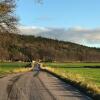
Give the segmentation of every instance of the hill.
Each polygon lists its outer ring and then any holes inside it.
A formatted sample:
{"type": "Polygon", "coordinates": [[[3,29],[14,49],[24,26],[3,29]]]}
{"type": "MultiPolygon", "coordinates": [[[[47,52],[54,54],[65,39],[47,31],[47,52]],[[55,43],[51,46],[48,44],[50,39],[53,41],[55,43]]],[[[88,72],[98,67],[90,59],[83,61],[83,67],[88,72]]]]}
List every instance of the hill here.
{"type": "Polygon", "coordinates": [[[77,44],[74,43],[61,41],[57,40],[49,39],[41,37],[28,36],[15,34],[7,33],[0,33],[0,60],[4,60],[19,61],[19,60],[26,61],[30,61],[34,59],[34,60],[39,59],[46,61],[77,61],[94,62],[99,62],[100,60],[100,49],[94,48],[92,48],[84,46],[77,44]]]}

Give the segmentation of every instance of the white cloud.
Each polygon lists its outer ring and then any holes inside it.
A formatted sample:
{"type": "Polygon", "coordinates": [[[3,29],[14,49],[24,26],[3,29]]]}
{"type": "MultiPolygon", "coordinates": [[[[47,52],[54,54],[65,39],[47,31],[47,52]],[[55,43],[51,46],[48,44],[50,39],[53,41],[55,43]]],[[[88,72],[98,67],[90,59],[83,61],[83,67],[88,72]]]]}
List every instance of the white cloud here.
{"type": "Polygon", "coordinates": [[[43,27],[30,26],[18,26],[18,27],[20,34],[29,35],[37,35],[41,33],[42,32],[48,31],[49,30],[43,27]]]}
{"type": "Polygon", "coordinates": [[[100,31],[99,27],[98,29],[86,29],[78,26],[78,27],[71,28],[67,29],[63,28],[48,28],[44,27],[28,26],[19,26],[20,34],[31,35],[40,36],[49,38],[62,40],[65,41],[69,41],[85,45],[91,46],[95,46],[100,44],[100,31]]]}

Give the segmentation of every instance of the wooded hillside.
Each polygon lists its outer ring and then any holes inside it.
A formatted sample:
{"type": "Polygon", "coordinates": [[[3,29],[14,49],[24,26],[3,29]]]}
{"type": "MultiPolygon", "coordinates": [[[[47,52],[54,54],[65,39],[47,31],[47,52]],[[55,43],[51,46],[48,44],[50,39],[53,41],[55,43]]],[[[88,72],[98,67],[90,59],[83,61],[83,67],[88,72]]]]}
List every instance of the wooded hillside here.
{"type": "Polygon", "coordinates": [[[0,33],[0,60],[5,60],[18,61],[20,60],[25,61],[29,61],[39,59],[46,61],[85,61],[89,62],[94,61],[92,62],[100,61],[100,50],[96,48],[92,48],[84,46],[69,42],[65,42],[51,39],[43,38],[41,37],[27,36],[15,34],[5,33],[0,33]]]}

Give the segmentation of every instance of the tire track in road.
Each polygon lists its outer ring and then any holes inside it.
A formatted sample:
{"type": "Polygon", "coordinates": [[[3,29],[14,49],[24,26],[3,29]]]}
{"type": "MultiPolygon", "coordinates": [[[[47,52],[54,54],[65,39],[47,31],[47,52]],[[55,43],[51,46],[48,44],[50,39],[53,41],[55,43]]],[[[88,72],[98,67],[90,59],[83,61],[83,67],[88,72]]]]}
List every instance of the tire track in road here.
{"type": "Polygon", "coordinates": [[[28,100],[57,100],[55,98],[51,93],[46,87],[37,74],[37,76],[34,76],[34,74],[35,73],[31,72],[32,77],[30,89],[31,91],[30,95],[30,99],[28,100]]]}
{"type": "MultiPolygon", "coordinates": [[[[14,97],[15,94],[16,96],[15,92],[14,89],[15,91],[14,86],[15,88],[15,83],[19,80],[22,75],[23,74],[19,75],[18,75],[9,80],[10,82],[8,84],[7,89],[8,97],[7,95],[7,100],[18,100],[17,97],[17,96],[14,97]]],[[[16,89],[17,89],[17,88],[16,87],[16,89]]]]}
{"type": "Polygon", "coordinates": [[[14,77],[9,80],[10,81],[7,86],[7,91],[8,97],[7,95],[7,100],[56,100],[55,98],[51,93],[45,86],[45,85],[38,76],[35,76],[34,78],[34,73],[32,72],[27,72],[27,73],[20,75],[18,75],[14,77]]]}
{"type": "Polygon", "coordinates": [[[42,71],[38,74],[40,75],[34,76],[34,72],[28,72],[16,74],[8,76],[0,80],[0,100],[89,100],[86,96],[75,89],[71,86],[66,83],[62,82],[62,81],[46,72],[42,72],[42,71]]]}
{"type": "Polygon", "coordinates": [[[45,85],[39,77],[37,77],[42,85],[52,98],[52,100],[56,100],[55,96],[50,92],[48,88],[47,89],[45,85]]]}
{"type": "Polygon", "coordinates": [[[37,78],[32,77],[31,83],[30,86],[30,91],[31,89],[30,93],[29,100],[42,100],[43,98],[43,96],[41,92],[41,88],[39,83],[37,82],[37,78]]]}

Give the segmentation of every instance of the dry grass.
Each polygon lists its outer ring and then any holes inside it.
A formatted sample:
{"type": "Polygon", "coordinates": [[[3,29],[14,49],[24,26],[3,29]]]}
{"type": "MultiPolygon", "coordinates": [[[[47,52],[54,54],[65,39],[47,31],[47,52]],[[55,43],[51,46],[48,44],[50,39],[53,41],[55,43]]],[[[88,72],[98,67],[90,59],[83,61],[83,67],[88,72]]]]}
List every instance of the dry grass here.
{"type": "Polygon", "coordinates": [[[14,68],[13,73],[26,72],[32,70],[31,68],[17,68],[19,69],[15,69],[14,68]]]}
{"type": "MultiPolygon", "coordinates": [[[[58,68],[44,67],[42,68],[45,69],[57,75],[58,75],[63,78],[67,80],[72,83],[77,84],[77,86],[82,87],[82,89],[83,89],[87,92],[85,93],[92,94],[93,98],[94,97],[99,94],[100,94],[100,88],[94,83],[89,80],[88,80],[80,75],[81,74],[70,73],[72,72],[65,73],[67,72],[63,70],[63,71],[58,68]]],[[[97,98],[96,100],[98,100],[97,98]]]]}
{"type": "Polygon", "coordinates": [[[26,68],[24,67],[29,65],[30,66],[29,64],[31,63],[25,62],[1,62],[0,65],[0,77],[4,76],[5,75],[13,73],[26,72],[31,70],[30,68],[26,68]]]}

